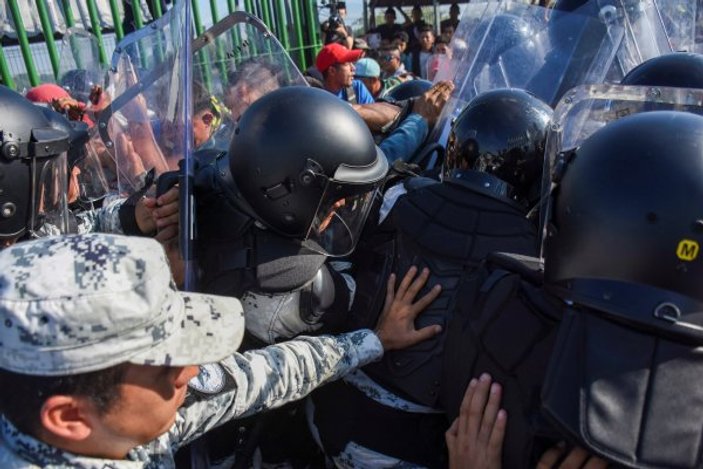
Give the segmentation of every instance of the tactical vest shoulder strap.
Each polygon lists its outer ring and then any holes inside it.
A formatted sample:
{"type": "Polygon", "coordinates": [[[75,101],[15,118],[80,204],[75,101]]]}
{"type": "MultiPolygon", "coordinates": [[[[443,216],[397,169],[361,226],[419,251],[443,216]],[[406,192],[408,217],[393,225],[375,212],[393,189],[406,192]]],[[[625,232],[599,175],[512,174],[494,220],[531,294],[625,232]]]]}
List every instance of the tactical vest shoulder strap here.
{"type": "Polygon", "coordinates": [[[519,275],[524,279],[535,285],[539,286],[543,285],[544,264],[543,260],[539,258],[517,254],[501,252],[494,252],[488,256],[487,263],[497,269],[504,269],[509,272],[513,272],[519,275]]]}
{"type": "Polygon", "coordinates": [[[347,102],[351,104],[357,104],[357,97],[352,84],[346,88],[347,102]]]}
{"type": "Polygon", "coordinates": [[[435,184],[439,184],[439,181],[428,177],[420,176],[415,177],[409,177],[403,181],[404,186],[408,192],[423,188],[435,184]]]}

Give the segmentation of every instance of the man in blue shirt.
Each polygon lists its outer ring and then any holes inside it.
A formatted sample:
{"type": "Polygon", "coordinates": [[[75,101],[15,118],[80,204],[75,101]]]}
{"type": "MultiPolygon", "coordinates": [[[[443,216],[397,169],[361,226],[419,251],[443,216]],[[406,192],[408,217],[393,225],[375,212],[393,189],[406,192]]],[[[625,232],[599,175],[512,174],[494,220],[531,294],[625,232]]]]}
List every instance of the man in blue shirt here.
{"type": "Polygon", "coordinates": [[[317,55],[316,63],[316,67],[323,76],[323,84],[325,89],[342,99],[352,104],[366,104],[373,103],[374,99],[363,83],[358,80],[354,79],[355,68],[354,64],[363,54],[363,50],[351,50],[339,44],[332,43],[324,46],[317,55]]]}

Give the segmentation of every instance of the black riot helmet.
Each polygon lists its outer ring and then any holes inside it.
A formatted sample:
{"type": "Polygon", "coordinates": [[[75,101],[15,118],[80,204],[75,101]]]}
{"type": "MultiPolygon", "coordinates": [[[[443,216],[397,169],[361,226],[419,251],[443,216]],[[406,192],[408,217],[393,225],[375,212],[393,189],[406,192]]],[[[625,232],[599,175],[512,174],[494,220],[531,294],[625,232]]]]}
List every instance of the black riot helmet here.
{"type": "Polygon", "coordinates": [[[658,111],[638,114],[617,120],[593,134],[579,148],[562,156],[568,163],[554,196],[553,213],[545,248],[545,275],[550,283],[559,283],[581,278],[606,279],[674,291],[703,303],[703,263],[686,261],[685,246],[703,243],[703,207],[691,202],[703,196],[703,117],[692,114],[668,111],[658,111]]]}
{"type": "Polygon", "coordinates": [[[562,11],[571,12],[576,10],[580,8],[590,0],[558,0],[553,8],[556,11],[562,11]]]}
{"type": "Polygon", "coordinates": [[[681,52],[676,52],[649,59],[633,69],[622,79],[621,84],[636,86],[662,86],[686,88],[703,88],[703,55],[695,53],[681,52]]]}
{"type": "Polygon", "coordinates": [[[53,225],[52,233],[64,231],[66,226],[66,154],[70,144],[70,136],[65,130],[54,128],[41,107],[36,106],[16,92],[4,86],[0,86],[0,239],[17,239],[26,233],[38,229],[44,222],[53,225]]]}
{"type": "Polygon", "coordinates": [[[86,148],[85,146],[89,139],[88,126],[85,122],[80,121],[70,120],[64,115],[54,111],[47,107],[39,106],[51,127],[69,134],[69,147],[67,157],[67,162],[69,170],[81,162],[86,156],[86,148]]]}
{"type": "Polygon", "coordinates": [[[470,170],[488,173],[496,177],[509,186],[495,185],[506,195],[514,200],[530,204],[538,197],[539,185],[542,172],[546,137],[552,115],[552,108],[528,92],[517,89],[500,89],[484,93],[471,100],[455,120],[448,137],[446,155],[443,169],[445,178],[450,178],[463,171],[470,170]]]}
{"type": "Polygon", "coordinates": [[[388,171],[388,163],[382,151],[377,147],[367,126],[350,106],[327,91],[312,88],[295,86],[278,89],[263,97],[250,106],[238,122],[229,150],[231,171],[244,205],[260,223],[284,236],[299,239],[309,248],[327,255],[346,255],[353,250],[376,192],[388,171]]]}
{"type": "Polygon", "coordinates": [[[696,202],[703,197],[703,117],[688,112],[656,111],[634,114],[614,121],[592,134],[575,150],[562,153],[554,175],[556,187],[552,194],[552,212],[545,245],[545,286],[566,301],[558,338],[542,392],[542,404],[546,414],[558,428],[592,452],[628,467],[659,467],[698,468],[703,464],[701,409],[690,403],[703,400],[703,357],[699,354],[703,339],[703,266],[700,246],[703,242],[703,206],[696,202]]]}
{"type": "Polygon", "coordinates": [[[72,97],[84,103],[88,103],[93,86],[102,84],[102,77],[100,71],[91,71],[83,69],[74,69],[68,71],[62,75],[59,81],[60,86],[69,92],[72,97]]]}
{"type": "Polygon", "coordinates": [[[432,82],[422,79],[414,79],[405,81],[394,86],[385,93],[383,97],[385,99],[396,101],[403,101],[411,98],[420,96],[429,90],[432,86],[432,82]]]}

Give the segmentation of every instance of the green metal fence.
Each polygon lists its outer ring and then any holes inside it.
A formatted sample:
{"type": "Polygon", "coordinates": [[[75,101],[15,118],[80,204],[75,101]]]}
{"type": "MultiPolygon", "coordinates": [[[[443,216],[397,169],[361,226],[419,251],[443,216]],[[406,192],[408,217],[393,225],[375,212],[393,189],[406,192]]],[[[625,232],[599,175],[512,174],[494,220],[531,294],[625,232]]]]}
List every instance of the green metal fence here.
{"type": "MultiPolygon", "coordinates": [[[[313,63],[315,53],[321,46],[319,31],[317,0],[208,0],[192,0],[195,34],[201,34],[208,26],[236,10],[244,10],[261,18],[277,37],[300,68],[304,69],[313,63]]],[[[3,46],[0,50],[0,79],[4,85],[17,89],[59,79],[60,69],[60,54],[59,47],[60,33],[56,33],[50,17],[48,0],[35,0],[36,10],[41,26],[40,42],[34,41],[28,36],[17,0],[6,0],[11,20],[15,27],[17,37],[14,41],[3,40],[3,46]]],[[[87,18],[80,23],[68,0],[59,0],[59,4],[66,27],[80,26],[92,32],[97,39],[100,62],[106,64],[115,45],[124,35],[122,2],[127,0],[109,0],[109,9],[114,27],[106,31],[101,25],[96,0],[85,0],[88,12],[87,18]]],[[[139,8],[133,8],[133,21],[136,29],[143,27],[146,22],[144,12],[139,8]]],[[[161,0],[147,0],[150,4],[152,14],[156,19],[164,13],[161,0]]]]}

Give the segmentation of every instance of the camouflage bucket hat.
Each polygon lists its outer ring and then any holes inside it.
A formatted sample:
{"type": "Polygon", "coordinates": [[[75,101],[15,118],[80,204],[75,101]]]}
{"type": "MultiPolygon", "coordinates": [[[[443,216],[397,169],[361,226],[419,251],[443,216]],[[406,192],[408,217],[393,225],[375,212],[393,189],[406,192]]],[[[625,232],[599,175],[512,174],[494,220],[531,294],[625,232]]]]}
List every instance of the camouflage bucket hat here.
{"type": "Polygon", "coordinates": [[[0,251],[0,368],[24,374],[50,376],[83,373],[107,368],[125,362],[144,365],[186,366],[215,362],[235,352],[241,341],[244,330],[244,318],[241,304],[237,299],[176,291],[163,248],[152,239],[101,234],[87,234],[42,239],[24,242],[0,251]]]}

